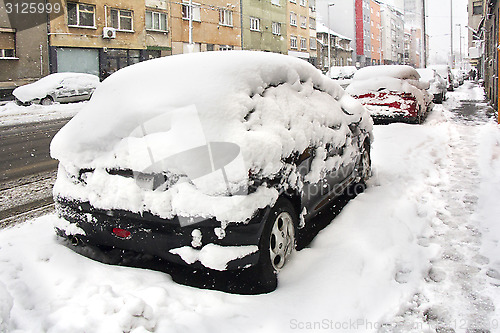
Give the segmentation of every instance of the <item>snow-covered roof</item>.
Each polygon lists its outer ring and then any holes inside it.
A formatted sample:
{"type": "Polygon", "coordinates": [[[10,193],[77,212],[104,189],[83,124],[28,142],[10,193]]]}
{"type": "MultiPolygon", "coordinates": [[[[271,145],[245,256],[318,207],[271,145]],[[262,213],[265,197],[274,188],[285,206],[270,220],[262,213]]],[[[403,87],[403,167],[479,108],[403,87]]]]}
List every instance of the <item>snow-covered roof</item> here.
{"type": "Polygon", "coordinates": [[[359,69],[354,76],[354,80],[362,80],[374,78],[379,77],[390,77],[400,79],[408,79],[419,80],[420,76],[416,70],[412,67],[407,65],[382,65],[378,66],[369,66],[359,69]]]}
{"type": "Polygon", "coordinates": [[[342,39],[352,41],[352,39],[343,35],[340,34],[330,29],[324,24],[320,22],[317,22],[316,28],[316,32],[319,33],[323,33],[327,34],[330,33],[330,35],[333,35],[338,37],[342,39]]]}

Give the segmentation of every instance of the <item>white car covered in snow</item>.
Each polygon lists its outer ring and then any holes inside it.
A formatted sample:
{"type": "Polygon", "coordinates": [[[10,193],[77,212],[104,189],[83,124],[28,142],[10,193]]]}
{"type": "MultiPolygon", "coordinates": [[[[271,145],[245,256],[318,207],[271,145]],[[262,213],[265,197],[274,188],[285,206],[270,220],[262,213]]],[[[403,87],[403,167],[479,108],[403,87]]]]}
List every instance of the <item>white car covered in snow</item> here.
{"type": "Polygon", "coordinates": [[[429,83],[420,81],[420,76],[414,68],[406,65],[382,65],[365,67],[357,71],[353,78],[352,82],[346,89],[346,91],[365,105],[376,123],[402,122],[421,123],[424,119],[432,104],[432,96],[426,91],[429,87],[429,83]]]}
{"type": "Polygon", "coordinates": [[[80,73],[64,72],[51,74],[33,83],[18,87],[13,92],[16,102],[21,105],[28,105],[34,103],[39,103],[43,105],[49,105],[55,102],[65,103],[82,101],[90,99],[93,92],[96,89],[100,82],[98,77],[92,74],[80,73]]]}
{"type": "Polygon", "coordinates": [[[439,75],[436,70],[429,68],[421,68],[417,70],[421,77],[421,81],[428,82],[430,87],[429,86],[428,92],[433,95],[433,103],[441,104],[446,98],[447,88],[447,84],[446,80],[439,75]]]}
{"type": "Polygon", "coordinates": [[[453,74],[449,66],[447,65],[432,65],[427,67],[433,69],[443,78],[444,78],[447,83],[447,90],[449,91],[453,91],[455,87],[454,88],[455,82],[454,84],[455,79],[453,74]]]}
{"type": "Polygon", "coordinates": [[[354,66],[332,66],[326,75],[333,79],[337,80],[340,79],[351,79],[354,75],[358,69],[354,66]]]}
{"type": "Polygon", "coordinates": [[[311,219],[335,197],[350,189],[359,190],[370,175],[370,152],[372,121],[365,108],[331,80],[303,60],[279,54],[245,51],[185,54],[151,60],[124,68],[107,78],[95,92],[92,99],[54,138],[51,145],[51,156],[60,161],[54,195],[60,218],[56,229],[59,235],[81,244],[104,246],[154,255],[176,263],[217,270],[227,270],[253,266],[258,270],[256,278],[269,278],[282,268],[311,219]]]}

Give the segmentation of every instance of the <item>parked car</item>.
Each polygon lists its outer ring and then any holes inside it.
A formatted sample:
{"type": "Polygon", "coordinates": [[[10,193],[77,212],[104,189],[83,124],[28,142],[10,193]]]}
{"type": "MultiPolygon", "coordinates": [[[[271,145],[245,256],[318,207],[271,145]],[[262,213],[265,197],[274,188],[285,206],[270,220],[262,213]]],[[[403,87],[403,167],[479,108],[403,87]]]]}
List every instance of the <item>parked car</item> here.
{"type": "Polygon", "coordinates": [[[333,79],[351,79],[354,75],[358,69],[354,66],[332,66],[326,75],[333,79]]]}
{"type": "Polygon", "coordinates": [[[33,83],[18,87],[13,92],[16,102],[21,105],[29,105],[33,103],[39,103],[43,105],[49,105],[55,102],[65,103],[82,101],[90,99],[93,92],[99,84],[99,78],[93,74],[64,72],[51,74],[33,83]]]}
{"type": "Polygon", "coordinates": [[[371,173],[370,147],[373,123],[366,109],[336,84],[308,63],[290,56],[262,52],[233,51],[186,54],[145,61],[119,70],[103,81],[91,100],[54,138],[51,144],[51,155],[60,162],[54,193],[57,210],[60,217],[56,230],[59,235],[80,244],[120,249],[153,255],[175,263],[219,270],[230,270],[253,266],[264,276],[273,275],[284,266],[296,244],[311,221],[330,200],[350,189],[361,189],[371,173]]]}
{"type": "Polygon", "coordinates": [[[452,74],[453,72],[454,79],[457,85],[455,88],[459,86],[463,85],[466,76],[466,72],[460,69],[452,69],[452,74]]]}
{"type": "Polygon", "coordinates": [[[447,81],[447,90],[450,91],[454,91],[454,76],[449,66],[447,65],[431,65],[433,66],[428,66],[428,68],[434,69],[439,75],[447,81]]]}
{"type": "Polygon", "coordinates": [[[393,122],[402,122],[421,123],[424,119],[432,103],[432,96],[426,91],[429,87],[429,83],[420,81],[420,76],[414,68],[404,65],[382,65],[380,66],[371,66],[362,68],[354,75],[352,83],[346,89],[346,91],[366,106],[376,124],[383,124],[393,122]]]}
{"type": "Polygon", "coordinates": [[[421,80],[429,83],[430,88],[427,91],[433,95],[433,103],[441,104],[446,98],[447,86],[447,82],[438,74],[436,70],[429,68],[421,68],[416,70],[421,77],[421,80]]]}

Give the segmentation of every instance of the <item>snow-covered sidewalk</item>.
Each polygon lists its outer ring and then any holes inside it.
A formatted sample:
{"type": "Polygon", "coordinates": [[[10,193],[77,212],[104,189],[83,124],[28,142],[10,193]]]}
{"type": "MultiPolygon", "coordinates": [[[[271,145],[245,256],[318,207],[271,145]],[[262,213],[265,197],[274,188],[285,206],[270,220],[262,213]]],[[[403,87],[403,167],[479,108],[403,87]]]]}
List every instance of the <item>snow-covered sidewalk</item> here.
{"type": "Polygon", "coordinates": [[[434,332],[463,332],[473,328],[494,332],[500,329],[500,310],[494,307],[500,303],[500,228],[498,224],[500,191],[500,127],[492,121],[466,123],[456,119],[448,109],[460,105],[460,99],[477,99],[478,90],[467,87],[458,90],[444,106],[437,106],[424,125],[395,124],[376,127],[372,154],[374,173],[367,190],[349,203],[331,225],[321,231],[309,247],[293,254],[292,260],[280,274],[278,290],[265,295],[245,296],[198,289],[177,284],[165,273],[102,264],[80,256],[57,242],[52,227],[56,216],[49,215],[0,232],[0,332],[230,332],[341,331],[434,332]]]}
{"type": "Polygon", "coordinates": [[[87,102],[63,104],[56,103],[52,105],[45,106],[41,105],[20,106],[13,102],[8,102],[0,104],[0,127],[28,123],[53,120],[73,117],[87,102]]]}

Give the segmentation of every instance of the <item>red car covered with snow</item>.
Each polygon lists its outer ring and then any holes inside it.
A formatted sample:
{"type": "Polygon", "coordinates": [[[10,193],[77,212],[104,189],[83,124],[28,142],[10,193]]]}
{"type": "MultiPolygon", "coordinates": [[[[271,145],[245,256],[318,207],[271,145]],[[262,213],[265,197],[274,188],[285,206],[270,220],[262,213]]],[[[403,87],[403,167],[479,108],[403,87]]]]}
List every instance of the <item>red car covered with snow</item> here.
{"type": "Polygon", "coordinates": [[[416,123],[421,123],[432,105],[432,96],[426,91],[429,87],[429,83],[420,81],[420,76],[414,68],[404,65],[385,65],[381,66],[373,66],[362,68],[354,75],[352,83],[347,87],[346,91],[360,101],[367,108],[375,123],[405,122],[416,123]]]}

